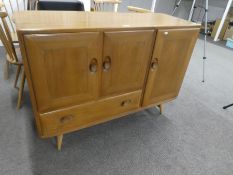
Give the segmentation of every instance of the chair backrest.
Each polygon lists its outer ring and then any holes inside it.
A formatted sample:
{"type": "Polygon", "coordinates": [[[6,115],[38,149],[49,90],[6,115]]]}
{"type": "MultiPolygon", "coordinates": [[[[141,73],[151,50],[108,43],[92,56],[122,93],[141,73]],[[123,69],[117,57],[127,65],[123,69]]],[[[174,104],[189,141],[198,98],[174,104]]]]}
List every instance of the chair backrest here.
{"type": "Polygon", "coordinates": [[[128,10],[132,12],[141,13],[151,13],[151,11],[147,9],[136,7],[132,6],[128,6],[128,10]]]}
{"type": "Polygon", "coordinates": [[[84,11],[84,6],[83,2],[75,0],[61,1],[44,0],[38,0],[36,3],[36,8],[34,9],[39,10],[54,10],[71,11],[84,11]]]}
{"type": "Polygon", "coordinates": [[[121,2],[120,0],[93,0],[94,11],[112,11],[116,12],[118,11],[118,7],[121,2]]]}
{"type": "Polygon", "coordinates": [[[1,11],[5,11],[8,15],[8,19],[7,21],[10,25],[10,30],[11,32],[15,32],[15,27],[12,21],[12,14],[15,12],[19,11],[23,11],[29,9],[29,5],[31,1],[32,0],[0,0],[0,9],[1,11]]]}
{"type": "Polygon", "coordinates": [[[17,63],[18,61],[18,60],[15,50],[12,40],[11,33],[6,20],[7,16],[8,16],[6,12],[0,12],[1,23],[0,26],[0,38],[2,42],[9,57],[7,57],[8,61],[11,63],[17,63]]]}

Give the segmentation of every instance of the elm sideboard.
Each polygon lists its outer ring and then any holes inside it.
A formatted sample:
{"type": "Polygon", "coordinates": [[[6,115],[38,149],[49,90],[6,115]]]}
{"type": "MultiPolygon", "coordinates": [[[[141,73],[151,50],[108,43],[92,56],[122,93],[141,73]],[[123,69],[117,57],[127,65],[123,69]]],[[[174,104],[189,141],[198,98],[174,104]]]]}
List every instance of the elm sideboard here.
{"type": "Polygon", "coordinates": [[[164,14],[148,13],[143,14],[133,13],[83,12],[28,11],[15,13],[14,17],[27,79],[38,133],[41,138],[57,137],[57,148],[61,149],[63,134],[71,132],[124,116],[128,114],[154,106],[159,106],[162,111],[162,104],[174,99],[178,96],[189,61],[199,33],[200,25],[164,14]]]}

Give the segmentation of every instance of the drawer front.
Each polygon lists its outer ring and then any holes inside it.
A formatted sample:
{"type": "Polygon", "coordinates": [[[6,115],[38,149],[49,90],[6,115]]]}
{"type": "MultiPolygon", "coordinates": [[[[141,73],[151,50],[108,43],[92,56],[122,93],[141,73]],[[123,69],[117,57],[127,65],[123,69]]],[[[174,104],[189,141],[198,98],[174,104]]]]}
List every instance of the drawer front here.
{"type": "Polygon", "coordinates": [[[116,118],[121,117],[120,115],[124,113],[130,112],[132,110],[139,108],[141,95],[141,91],[134,92],[115,97],[110,98],[87,104],[74,107],[43,114],[40,115],[40,119],[42,130],[42,137],[49,137],[77,130],[100,123],[116,118]]]}

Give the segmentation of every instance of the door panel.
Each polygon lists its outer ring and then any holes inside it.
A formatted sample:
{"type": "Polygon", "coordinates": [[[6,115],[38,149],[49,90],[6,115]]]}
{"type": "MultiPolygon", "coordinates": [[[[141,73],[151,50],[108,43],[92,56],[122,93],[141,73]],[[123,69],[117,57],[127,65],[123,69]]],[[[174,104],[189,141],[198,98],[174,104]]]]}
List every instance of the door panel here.
{"type": "Polygon", "coordinates": [[[146,30],[144,31],[135,31],[113,32],[108,32],[104,33],[104,42],[103,61],[101,91],[101,96],[108,96],[116,94],[121,94],[142,89],[144,83],[146,71],[151,57],[155,31],[151,30],[146,30]]]}
{"type": "Polygon", "coordinates": [[[86,33],[60,34],[48,34],[44,35],[40,34],[32,35],[25,35],[25,41],[28,61],[31,73],[31,78],[37,101],[37,106],[39,111],[42,112],[72,105],[76,105],[97,99],[99,90],[99,86],[98,82],[100,78],[100,73],[98,65],[101,65],[102,35],[97,32],[88,32],[86,33]]]}
{"type": "Polygon", "coordinates": [[[146,106],[152,104],[158,104],[171,99],[175,98],[178,94],[186,71],[193,49],[196,42],[199,31],[199,29],[171,29],[169,30],[160,30],[158,31],[154,50],[152,59],[145,92],[144,97],[143,105],[146,106]]]}

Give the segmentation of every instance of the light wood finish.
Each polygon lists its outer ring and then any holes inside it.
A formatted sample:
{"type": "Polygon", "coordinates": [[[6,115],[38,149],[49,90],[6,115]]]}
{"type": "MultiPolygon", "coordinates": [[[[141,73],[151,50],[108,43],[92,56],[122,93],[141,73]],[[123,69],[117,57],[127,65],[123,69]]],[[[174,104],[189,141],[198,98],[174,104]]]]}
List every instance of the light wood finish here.
{"type": "Polygon", "coordinates": [[[6,60],[4,64],[4,74],[3,72],[4,76],[4,80],[8,80],[9,78],[9,62],[6,60]]]}
{"type": "Polygon", "coordinates": [[[151,13],[151,11],[147,9],[137,7],[131,6],[129,6],[127,7],[129,11],[140,13],[151,13]]]}
{"type": "MultiPolygon", "coordinates": [[[[15,88],[18,80],[20,70],[23,65],[20,51],[19,49],[15,49],[11,35],[10,30],[6,21],[7,16],[8,16],[6,12],[0,12],[0,16],[2,23],[0,26],[0,38],[3,44],[7,54],[6,56],[7,66],[6,70],[7,69],[8,69],[9,64],[15,65],[18,67],[16,75],[16,78],[14,84],[14,86],[15,88]]],[[[25,74],[23,70],[22,72],[21,81],[18,93],[18,97],[17,108],[19,109],[21,106],[21,104],[23,92],[25,80],[25,74]]],[[[4,73],[8,75],[8,70],[4,73]]]]}
{"type": "Polygon", "coordinates": [[[143,105],[146,106],[150,104],[156,104],[160,102],[168,99],[177,97],[189,62],[197,37],[200,31],[196,29],[165,29],[158,31],[155,45],[154,52],[150,65],[150,69],[145,91],[144,102],[143,100],[143,105]]]}
{"type": "Polygon", "coordinates": [[[20,109],[21,107],[23,95],[23,93],[25,82],[25,81],[26,78],[25,73],[23,69],[21,76],[21,80],[19,89],[18,94],[17,109],[20,109]]]}
{"type": "MultiPolygon", "coordinates": [[[[55,12],[42,12],[26,12],[15,14],[15,19],[27,78],[30,91],[30,95],[39,135],[43,138],[57,136],[58,140],[61,140],[61,135],[75,131],[120,117],[130,113],[159,105],[161,114],[163,112],[162,104],[172,100],[177,97],[199,31],[200,25],[195,24],[166,15],[149,13],[145,14],[133,13],[103,13],[95,12],[91,13],[79,12],[55,12]],[[31,20],[36,16],[37,21],[31,20]]],[[[60,141],[57,149],[61,148],[60,141]]]]}
{"type": "Polygon", "coordinates": [[[181,19],[170,16],[165,14],[155,13],[114,13],[108,12],[106,15],[106,12],[76,12],[68,11],[64,12],[58,11],[23,11],[21,12],[17,12],[14,14],[14,18],[17,30],[24,31],[37,31],[37,34],[39,31],[44,32],[53,32],[51,33],[66,31],[81,31],[112,30],[126,30],[142,28],[154,28],[158,29],[163,28],[190,28],[194,27],[199,28],[199,24],[194,23],[181,19]]]}
{"type": "Polygon", "coordinates": [[[0,16],[2,24],[1,23],[0,33],[0,37],[3,44],[7,52],[6,58],[7,58],[4,68],[4,78],[6,81],[9,77],[9,63],[10,63],[14,64],[18,62],[17,58],[14,48],[12,36],[9,28],[7,22],[6,18],[8,17],[7,13],[5,12],[0,12],[0,16]],[[9,58],[11,59],[8,59],[9,58]]]}
{"type": "Polygon", "coordinates": [[[115,94],[121,94],[138,90],[142,89],[144,83],[147,66],[150,60],[152,51],[154,34],[154,30],[144,30],[142,31],[106,32],[104,34],[104,39],[103,62],[102,74],[101,91],[101,97],[114,95],[115,94]]]}
{"type": "Polygon", "coordinates": [[[92,0],[93,2],[94,7],[94,11],[110,11],[108,10],[116,12],[118,11],[118,7],[121,2],[120,0],[92,0]]]}
{"type": "Polygon", "coordinates": [[[125,94],[111,97],[103,99],[98,101],[80,105],[74,106],[69,107],[58,111],[54,111],[49,113],[40,114],[40,118],[42,126],[42,133],[43,137],[50,137],[62,134],[71,132],[89,126],[107,121],[117,117],[117,115],[139,108],[140,105],[141,91],[137,91],[125,94]]]}
{"type": "Polygon", "coordinates": [[[15,79],[14,86],[16,89],[17,85],[17,84],[20,73],[22,65],[20,64],[18,65],[17,65],[16,78],[15,79]]]}
{"type": "Polygon", "coordinates": [[[60,152],[62,145],[63,135],[58,135],[57,138],[57,148],[60,152]]]}
{"type": "Polygon", "coordinates": [[[160,112],[160,114],[163,114],[163,105],[161,104],[159,105],[158,105],[160,112]]]}
{"type": "Polygon", "coordinates": [[[101,61],[102,38],[100,32],[80,32],[82,33],[64,34],[29,35],[25,35],[25,45],[27,49],[27,53],[30,58],[30,63],[29,63],[32,79],[38,80],[34,82],[34,89],[37,100],[37,107],[39,112],[46,112],[68,106],[92,101],[98,99],[99,83],[102,62],[101,61]]]}
{"type": "MultiPolygon", "coordinates": [[[[17,43],[18,41],[18,40],[15,30],[14,24],[13,24],[11,16],[7,15],[7,18],[9,22],[10,26],[9,28],[11,29],[9,31],[13,42],[17,43]]],[[[0,4],[0,9],[3,13],[5,10],[5,13],[9,14],[9,11],[12,11],[13,14],[13,10],[11,1],[9,1],[10,3],[10,8],[11,6],[10,10],[6,8],[6,7],[3,1],[1,1],[0,4]]]]}
{"type": "MultiPolygon", "coordinates": [[[[12,14],[16,12],[23,11],[27,9],[26,5],[26,1],[24,0],[23,1],[23,6],[21,5],[20,7],[19,3],[20,5],[20,0],[1,0],[0,3],[0,9],[1,11],[5,11],[8,15],[8,21],[10,25],[9,27],[10,29],[10,33],[12,40],[13,43],[18,43],[18,39],[17,35],[13,21],[12,14]],[[5,5],[6,1],[9,1],[6,3],[10,4],[7,6],[5,5]]],[[[27,0],[29,1],[31,0],[27,0]]]]}
{"type": "Polygon", "coordinates": [[[11,32],[12,42],[14,43],[18,43],[18,37],[16,32],[11,32]]]}
{"type": "Polygon", "coordinates": [[[7,59],[10,63],[14,64],[17,64],[18,62],[17,54],[13,44],[11,35],[10,30],[7,23],[6,18],[8,17],[7,13],[3,12],[0,12],[0,16],[2,24],[1,23],[0,30],[0,38],[6,50],[8,57],[7,55],[7,59]]]}

